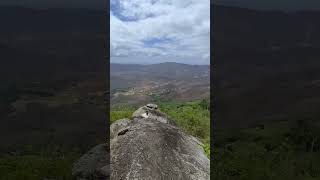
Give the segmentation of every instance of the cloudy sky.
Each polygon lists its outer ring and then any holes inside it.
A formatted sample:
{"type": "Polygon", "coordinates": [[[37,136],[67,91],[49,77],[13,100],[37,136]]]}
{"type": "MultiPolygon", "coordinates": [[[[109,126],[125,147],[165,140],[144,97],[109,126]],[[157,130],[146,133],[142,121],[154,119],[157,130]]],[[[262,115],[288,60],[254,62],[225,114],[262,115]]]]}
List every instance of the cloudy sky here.
{"type": "Polygon", "coordinates": [[[140,64],[166,62],[176,62],[192,64],[209,64],[210,60],[210,0],[110,0],[110,40],[111,62],[118,63],[131,63],[140,64]]]}
{"type": "MultiPolygon", "coordinates": [[[[226,5],[239,6],[247,7],[257,9],[268,9],[291,10],[314,9],[320,10],[320,0],[211,0],[211,2],[226,4],[226,5]]],[[[56,7],[63,8],[87,8],[102,9],[106,6],[103,5],[108,2],[114,0],[0,0],[0,5],[21,5],[29,7],[52,8],[56,7]]],[[[173,0],[171,1],[177,1],[173,0]]],[[[130,1],[132,0],[127,0],[130,1]]]]}

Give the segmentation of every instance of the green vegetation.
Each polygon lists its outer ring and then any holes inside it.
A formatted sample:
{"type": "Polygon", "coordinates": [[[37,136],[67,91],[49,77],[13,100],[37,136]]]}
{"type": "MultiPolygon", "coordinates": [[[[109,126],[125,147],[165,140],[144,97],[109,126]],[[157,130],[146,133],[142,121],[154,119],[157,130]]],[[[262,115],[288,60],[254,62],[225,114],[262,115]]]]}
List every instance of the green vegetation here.
{"type": "Polygon", "coordinates": [[[319,126],[316,122],[306,121],[291,122],[287,121],[281,121],[277,122],[258,125],[257,127],[238,130],[217,130],[213,155],[215,160],[212,169],[213,179],[236,180],[316,180],[320,179],[320,145],[319,136],[320,138],[319,126]]]}
{"type": "Polygon", "coordinates": [[[210,157],[210,116],[209,101],[205,100],[200,101],[196,101],[184,103],[174,102],[157,102],[161,110],[167,114],[171,119],[175,120],[176,123],[188,133],[196,137],[201,139],[204,144],[204,149],[208,157],[210,157]]]}
{"type": "MultiPolygon", "coordinates": [[[[210,105],[209,107],[210,102],[207,100],[196,101],[183,103],[181,102],[168,101],[164,101],[156,98],[155,103],[159,105],[160,110],[168,115],[172,119],[182,128],[188,133],[202,140],[204,144],[204,149],[208,157],[210,156],[210,105]]],[[[138,107],[112,107],[110,114],[111,123],[117,120],[124,118],[130,118],[132,114],[138,107]]]]}
{"type": "MultiPolygon", "coordinates": [[[[13,154],[9,153],[0,154],[0,180],[40,180],[44,179],[71,180],[71,169],[74,162],[76,160],[82,155],[84,150],[68,148],[69,147],[60,147],[52,145],[48,145],[47,147],[16,147],[10,149],[20,150],[22,153],[13,154]]],[[[184,103],[164,101],[155,101],[160,107],[162,111],[168,114],[170,118],[176,121],[178,125],[190,134],[201,139],[204,143],[204,148],[207,155],[210,156],[210,122],[209,101],[205,100],[197,101],[184,103]]],[[[113,106],[110,113],[110,117],[111,123],[119,119],[126,118],[130,118],[132,114],[139,106],[126,107],[128,106],[113,106]]]]}
{"type": "Polygon", "coordinates": [[[111,89],[111,94],[118,92],[126,92],[131,88],[113,88],[115,89],[111,89]]]}
{"type": "Polygon", "coordinates": [[[110,112],[110,124],[111,124],[115,121],[121,119],[127,118],[131,118],[132,114],[136,109],[135,107],[123,106],[113,106],[110,112]]]}
{"type": "Polygon", "coordinates": [[[0,180],[42,180],[46,178],[49,179],[68,180],[72,180],[71,171],[72,165],[74,161],[80,157],[81,153],[75,150],[64,150],[60,147],[49,147],[51,148],[46,148],[36,153],[31,151],[35,151],[37,150],[28,150],[31,152],[25,153],[22,155],[0,155],[0,180]]]}
{"type": "MultiPolygon", "coordinates": [[[[41,84],[39,86],[30,84],[17,85],[8,83],[0,87],[0,119],[3,120],[2,132],[4,141],[0,145],[0,180],[42,180],[46,179],[67,180],[71,180],[71,169],[74,162],[95,145],[104,142],[105,138],[101,134],[103,128],[100,123],[94,124],[99,121],[87,122],[87,118],[99,111],[88,109],[88,112],[78,113],[85,107],[99,108],[103,103],[97,100],[100,95],[85,93],[88,98],[81,98],[86,91],[79,89],[72,90],[67,88],[60,91],[55,91],[58,96],[50,97],[51,87],[41,84]],[[19,104],[17,109],[14,108],[12,103],[21,101],[27,105],[26,111],[20,111],[19,104]],[[7,115],[12,112],[16,112],[10,116],[7,115]],[[88,115],[83,118],[82,115],[88,115]],[[101,130],[96,128],[100,126],[101,130]]],[[[84,89],[88,87],[80,87],[84,89]]]]}

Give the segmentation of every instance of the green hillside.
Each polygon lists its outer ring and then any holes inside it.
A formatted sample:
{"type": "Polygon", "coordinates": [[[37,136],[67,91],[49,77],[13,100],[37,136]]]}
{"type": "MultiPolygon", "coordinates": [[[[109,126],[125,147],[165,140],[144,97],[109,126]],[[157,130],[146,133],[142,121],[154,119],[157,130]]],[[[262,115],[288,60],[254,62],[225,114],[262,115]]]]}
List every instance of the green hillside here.
{"type": "MultiPolygon", "coordinates": [[[[205,145],[205,151],[209,158],[210,154],[210,105],[209,101],[204,99],[205,100],[188,102],[182,103],[184,102],[168,101],[156,100],[155,102],[159,107],[161,111],[165,113],[179,125],[183,129],[189,134],[201,139],[205,145]]],[[[111,122],[124,118],[130,118],[132,114],[138,107],[128,106],[115,106],[111,108],[110,116],[111,122]]]]}
{"type": "Polygon", "coordinates": [[[318,122],[309,120],[301,120],[296,122],[290,121],[279,121],[271,123],[260,124],[255,127],[245,129],[235,130],[217,129],[215,136],[215,140],[213,156],[214,156],[214,162],[212,168],[213,179],[236,180],[320,180],[320,143],[319,139],[320,135],[318,122]]]}

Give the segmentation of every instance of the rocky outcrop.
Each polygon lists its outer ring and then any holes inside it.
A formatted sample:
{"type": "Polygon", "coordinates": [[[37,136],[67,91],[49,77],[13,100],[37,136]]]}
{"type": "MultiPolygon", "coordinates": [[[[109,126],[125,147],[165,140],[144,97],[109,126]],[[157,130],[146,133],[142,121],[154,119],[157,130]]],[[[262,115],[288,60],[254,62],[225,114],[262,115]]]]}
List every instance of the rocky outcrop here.
{"type": "Polygon", "coordinates": [[[100,144],[91,149],[91,150],[80,158],[74,165],[72,170],[72,174],[75,180],[108,180],[110,175],[110,169],[109,154],[108,156],[109,150],[109,146],[106,144],[100,144]]]}
{"type": "Polygon", "coordinates": [[[167,118],[166,115],[158,110],[155,105],[147,105],[137,110],[133,115],[133,119],[123,119],[112,124],[110,128],[111,144],[111,179],[114,180],[128,179],[151,180],[173,179],[176,180],[205,180],[209,179],[209,160],[204,153],[203,144],[195,138],[189,135],[184,132],[167,118]]]}
{"type": "Polygon", "coordinates": [[[132,119],[122,119],[117,121],[110,126],[110,172],[104,168],[108,168],[107,164],[101,164],[100,158],[108,158],[99,151],[107,151],[98,146],[79,160],[74,168],[74,174],[78,174],[78,177],[85,177],[84,174],[88,177],[97,175],[101,178],[108,179],[105,173],[110,173],[110,179],[115,180],[135,179],[140,180],[160,180],[164,179],[185,180],[205,180],[210,179],[210,163],[204,152],[202,143],[194,137],[187,134],[182,130],[176,126],[174,122],[168,119],[167,115],[161,112],[155,104],[149,104],[140,108],[134,113],[132,119]],[[94,161],[100,162],[100,165],[92,165],[94,161]],[[85,167],[90,167],[90,171],[85,167]]]}

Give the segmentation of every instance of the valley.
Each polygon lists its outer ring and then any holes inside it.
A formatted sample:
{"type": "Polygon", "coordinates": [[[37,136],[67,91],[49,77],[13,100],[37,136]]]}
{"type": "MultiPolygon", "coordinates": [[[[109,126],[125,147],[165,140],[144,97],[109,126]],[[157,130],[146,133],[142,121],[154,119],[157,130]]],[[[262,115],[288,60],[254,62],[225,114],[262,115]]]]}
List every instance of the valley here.
{"type": "Polygon", "coordinates": [[[268,179],[277,180],[296,180],[319,179],[320,175],[319,162],[320,143],[319,139],[320,117],[319,111],[320,101],[319,71],[320,65],[320,38],[319,33],[320,27],[318,21],[320,15],[319,11],[299,11],[295,12],[265,11],[229,6],[211,5],[214,12],[214,36],[210,36],[213,43],[212,53],[215,59],[214,84],[215,109],[213,151],[214,160],[213,171],[213,179],[243,180],[268,179]]]}
{"type": "Polygon", "coordinates": [[[13,6],[0,6],[0,19],[3,24],[0,32],[0,54],[1,58],[0,75],[1,84],[0,89],[0,179],[21,179],[25,180],[44,179],[71,179],[71,168],[74,161],[82,154],[94,145],[104,142],[107,132],[107,123],[108,87],[106,81],[107,74],[106,70],[107,62],[105,55],[105,17],[103,11],[82,9],[37,9],[13,6]]]}
{"type": "Polygon", "coordinates": [[[197,100],[210,97],[210,69],[209,65],[191,65],[167,62],[167,63],[148,65],[111,64],[110,74],[111,78],[111,105],[114,106],[122,104],[133,105],[142,105],[146,103],[151,102],[158,98],[166,100],[187,101],[197,100]]]}

